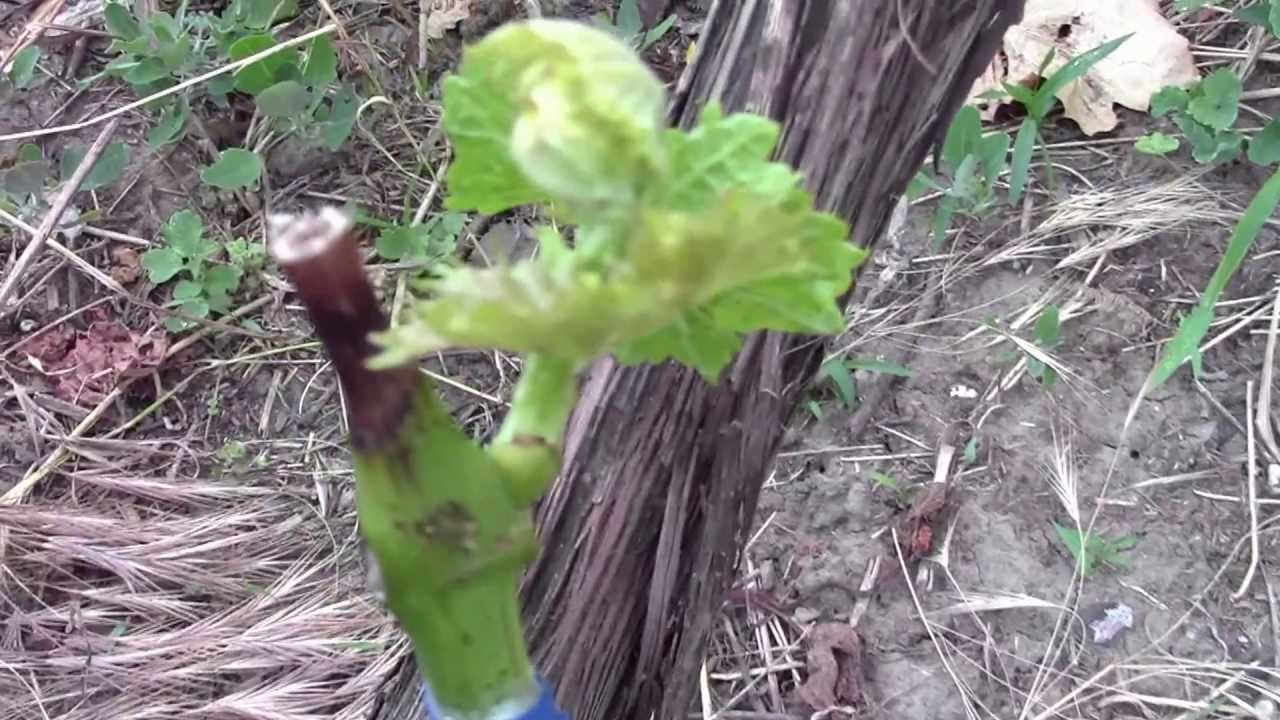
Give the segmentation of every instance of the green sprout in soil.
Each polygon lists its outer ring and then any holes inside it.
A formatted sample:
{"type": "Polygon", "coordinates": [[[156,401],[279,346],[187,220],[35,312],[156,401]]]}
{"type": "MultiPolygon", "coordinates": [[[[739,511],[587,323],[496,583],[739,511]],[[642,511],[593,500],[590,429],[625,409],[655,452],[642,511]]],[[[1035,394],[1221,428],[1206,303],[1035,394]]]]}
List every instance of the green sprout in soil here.
{"type": "Polygon", "coordinates": [[[412,638],[428,688],[449,714],[479,718],[496,705],[536,695],[535,676],[524,645],[517,599],[519,578],[536,550],[529,508],[559,472],[564,428],[577,396],[577,375],[592,359],[609,354],[625,364],[679,361],[714,383],[739,349],[746,333],[767,329],[829,336],[844,328],[839,298],[866,254],[848,242],[848,226],[833,215],[817,212],[795,169],[770,160],[780,128],[767,118],[706,107],[692,130],[665,127],[666,91],[631,46],[605,31],[575,22],[545,19],[505,25],[466,50],[458,71],[444,82],[444,125],[456,154],[447,176],[446,211],[496,213],[535,204],[557,224],[538,228],[536,258],[492,267],[446,266],[422,282],[416,298],[393,327],[381,313],[360,264],[353,220],[338,210],[272,219],[271,251],[296,287],[341,378],[350,423],[361,529],[381,572],[388,605],[412,638]],[[415,369],[421,358],[456,347],[521,354],[524,366],[507,414],[491,444],[481,447],[449,415],[430,379],[415,369]],[[560,232],[573,225],[572,243],[560,232]]]}
{"type": "Polygon", "coordinates": [[[213,314],[223,315],[230,309],[233,296],[239,288],[243,272],[242,265],[221,263],[215,259],[223,249],[218,242],[204,237],[203,223],[199,216],[190,210],[184,210],[173,214],[163,228],[164,246],[150,249],[141,256],[141,264],[145,268],[152,283],[161,284],[179,278],[173,289],[173,298],[169,305],[178,307],[184,317],[170,316],[166,321],[166,327],[174,333],[183,330],[194,324],[189,318],[205,318],[213,314]]]}
{"type": "Polygon", "coordinates": [[[1127,568],[1127,559],[1121,554],[1136,547],[1138,541],[1136,537],[1129,535],[1113,538],[1096,533],[1063,526],[1055,522],[1054,526],[1060,540],[1071,554],[1084,577],[1087,577],[1103,565],[1120,569],[1127,568]]]}
{"type": "MultiPolygon", "coordinates": [[[[183,139],[191,114],[205,101],[219,108],[230,108],[233,92],[251,96],[256,110],[270,130],[293,134],[331,151],[339,148],[351,133],[359,100],[351,86],[338,83],[338,54],[328,35],[320,34],[299,48],[288,47],[228,74],[219,75],[204,84],[161,98],[149,107],[159,115],[148,136],[148,146],[153,150],[183,139]]],[[[108,2],[103,10],[106,27],[113,39],[112,48],[119,54],[103,68],[101,76],[122,78],[140,96],[148,96],[220,66],[255,55],[280,44],[273,28],[298,14],[297,0],[233,0],[218,14],[190,11],[183,2],[174,15],[158,10],[140,19],[121,3],[108,2]]],[[[202,181],[223,189],[250,188],[262,174],[262,160],[254,149],[235,148],[223,151],[217,160],[201,172],[202,181]]]]}
{"type": "Polygon", "coordinates": [[[664,37],[675,24],[677,17],[673,13],[648,30],[644,29],[637,0],[621,0],[612,21],[603,13],[596,18],[598,26],[611,32],[638,51],[645,52],[664,37]]]}

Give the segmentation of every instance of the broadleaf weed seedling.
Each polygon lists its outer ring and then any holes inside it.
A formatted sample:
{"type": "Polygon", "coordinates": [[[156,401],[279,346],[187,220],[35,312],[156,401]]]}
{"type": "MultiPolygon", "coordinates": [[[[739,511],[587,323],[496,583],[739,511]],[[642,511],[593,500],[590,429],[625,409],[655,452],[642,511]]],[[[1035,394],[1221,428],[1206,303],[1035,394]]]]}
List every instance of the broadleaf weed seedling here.
{"type": "Polygon", "coordinates": [[[1123,570],[1128,567],[1128,560],[1122,553],[1136,547],[1138,540],[1135,536],[1127,535],[1116,538],[1107,537],[1095,532],[1086,532],[1054,522],[1054,526],[1060,540],[1067,549],[1080,568],[1083,576],[1087,577],[1100,567],[1104,565],[1123,570]]]}
{"type": "MultiPolygon", "coordinates": [[[[157,101],[152,108],[160,114],[147,139],[152,150],[182,139],[190,115],[203,99],[220,108],[229,108],[233,92],[251,96],[267,128],[296,134],[331,151],[339,149],[352,131],[359,102],[353,87],[339,83],[337,51],[327,35],[319,35],[300,48],[287,48],[229,74],[220,75],[203,84],[157,101]]],[[[118,55],[103,70],[101,75],[121,78],[141,96],[152,94],[227,62],[243,59],[279,44],[271,28],[298,13],[297,0],[232,0],[220,14],[187,11],[184,3],[174,15],[157,11],[140,20],[118,1],[104,5],[104,17],[118,55]]],[[[225,151],[212,166],[204,168],[200,176],[206,182],[225,189],[248,188],[260,178],[262,161],[252,150],[234,148],[225,151]]]]}
{"type": "MultiPolygon", "coordinates": [[[[217,242],[204,237],[203,222],[197,214],[189,210],[182,210],[172,215],[162,230],[166,245],[148,250],[141,257],[141,263],[152,283],[162,284],[183,275],[174,286],[170,306],[177,306],[184,315],[199,318],[209,317],[211,313],[223,314],[229,311],[234,294],[239,289],[243,272],[239,265],[218,263],[215,258],[223,248],[217,242]]],[[[166,327],[172,332],[178,332],[192,326],[193,322],[183,317],[171,316],[166,321],[166,327]]]]}

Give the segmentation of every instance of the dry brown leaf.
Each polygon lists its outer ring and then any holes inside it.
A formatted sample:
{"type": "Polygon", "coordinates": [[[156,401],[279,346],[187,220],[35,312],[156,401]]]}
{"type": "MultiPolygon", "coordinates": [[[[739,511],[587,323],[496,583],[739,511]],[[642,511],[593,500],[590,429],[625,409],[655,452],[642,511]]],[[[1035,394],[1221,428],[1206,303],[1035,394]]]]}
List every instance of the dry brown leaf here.
{"type": "Polygon", "coordinates": [[[799,698],[814,710],[819,712],[835,706],[859,705],[863,700],[863,642],[857,631],[846,623],[822,623],[815,626],[808,637],[809,647],[807,654],[808,679],[798,690],[799,698]]]}
{"type": "Polygon", "coordinates": [[[969,102],[985,106],[988,120],[1002,101],[983,101],[977,97],[984,92],[1000,89],[1002,81],[1032,86],[1038,82],[1037,71],[1051,48],[1056,55],[1047,72],[1051,74],[1075,56],[1115,38],[1133,33],[1117,50],[1094,66],[1083,78],[1067,85],[1057,95],[1067,117],[1075,121],[1087,136],[1114,129],[1118,122],[1113,103],[1140,111],[1148,110],[1150,97],[1167,84],[1185,87],[1199,80],[1187,39],[1181,36],[1161,12],[1157,0],[1027,0],[1022,22],[1010,28],[1004,39],[1004,56],[998,58],[978,79],[970,93],[969,102]]]}
{"type": "Polygon", "coordinates": [[[470,0],[446,0],[446,2],[437,4],[428,15],[426,22],[426,35],[433,39],[441,39],[447,31],[454,29],[462,21],[470,17],[471,12],[470,5],[470,0]]]}
{"type": "Polygon", "coordinates": [[[52,384],[55,395],[65,401],[92,405],[100,401],[122,380],[150,372],[163,361],[169,341],[161,329],[146,334],[130,330],[103,308],[95,308],[84,314],[90,323],[85,331],[74,331],[64,325],[51,328],[23,342],[22,348],[33,368],[47,376],[52,384]]]}
{"type": "Polygon", "coordinates": [[[110,272],[111,277],[118,283],[125,285],[129,284],[137,280],[141,273],[140,257],[137,251],[128,246],[120,245],[111,249],[111,256],[113,263],[110,272]]]}

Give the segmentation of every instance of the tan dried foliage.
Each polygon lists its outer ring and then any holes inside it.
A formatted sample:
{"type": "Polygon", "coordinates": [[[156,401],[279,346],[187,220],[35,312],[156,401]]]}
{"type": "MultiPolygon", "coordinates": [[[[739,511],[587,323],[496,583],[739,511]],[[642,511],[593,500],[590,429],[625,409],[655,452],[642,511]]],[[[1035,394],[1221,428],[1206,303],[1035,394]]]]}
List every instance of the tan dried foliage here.
{"type": "Polygon", "coordinates": [[[379,687],[408,650],[386,613],[365,593],[351,517],[322,519],[300,493],[246,484],[131,477],[114,472],[83,472],[74,477],[75,495],[23,506],[0,506],[0,547],[5,571],[0,577],[0,601],[5,608],[0,640],[0,716],[9,720],[67,720],[204,718],[213,719],[368,718],[379,696],[379,687]]]}

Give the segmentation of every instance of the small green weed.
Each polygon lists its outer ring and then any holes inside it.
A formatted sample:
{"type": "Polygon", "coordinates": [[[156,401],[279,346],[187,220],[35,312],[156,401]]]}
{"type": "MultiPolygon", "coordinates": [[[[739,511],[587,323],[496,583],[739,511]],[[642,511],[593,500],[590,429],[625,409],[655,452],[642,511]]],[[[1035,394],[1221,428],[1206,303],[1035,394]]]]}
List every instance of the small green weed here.
{"type": "Polygon", "coordinates": [[[1127,568],[1127,560],[1121,553],[1136,547],[1138,541],[1136,537],[1129,535],[1113,538],[1109,538],[1097,533],[1087,533],[1054,522],[1054,526],[1061,541],[1071,554],[1082,571],[1083,576],[1087,577],[1101,565],[1122,569],[1127,568]]]}
{"type": "MultiPolygon", "coordinates": [[[[1026,114],[1014,141],[1009,180],[1009,201],[1012,206],[1017,204],[1026,185],[1034,145],[1040,138],[1040,130],[1045,119],[1057,102],[1056,94],[1067,85],[1081,77],[1100,61],[1112,53],[1132,35],[1125,35],[1109,41],[1093,49],[1077,55],[1044,80],[1039,87],[1034,90],[1013,83],[1004,83],[1004,89],[1014,100],[1024,106],[1026,114]]],[[[1052,61],[1054,53],[1050,52],[1040,67],[1042,75],[1052,61]]],[[[1051,168],[1051,164],[1046,158],[1046,168],[1051,168]]]]}
{"type": "MultiPolygon", "coordinates": [[[[852,410],[858,404],[858,393],[856,381],[853,372],[859,370],[905,377],[910,377],[914,375],[910,369],[891,363],[879,358],[863,357],[844,358],[834,357],[824,362],[818,372],[817,382],[819,386],[829,384],[834,391],[837,399],[846,410],[852,410]]],[[[822,418],[819,402],[811,398],[805,405],[816,418],[822,418]]]]}
{"type": "MultiPolygon", "coordinates": [[[[1033,329],[1034,336],[1037,347],[1047,352],[1053,351],[1061,342],[1061,333],[1058,306],[1050,304],[1043,310],[1033,329]]],[[[1026,363],[1028,372],[1039,380],[1045,388],[1052,388],[1056,382],[1058,376],[1055,370],[1033,355],[1026,354],[1026,363]]]]}
{"type": "MultiPolygon", "coordinates": [[[[211,313],[224,314],[229,310],[234,294],[240,286],[243,271],[237,265],[217,263],[214,259],[222,249],[217,242],[204,237],[203,223],[199,216],[190,210],[182,210],[170,217],[162,231],[167,245],[144,252],[140,260],[152,283],[162,284],[180,275],[185,276],[174,285],[170,306],[177,306],[183,314],[197,318],[209,317],[211,313]]],[[[183,317],[171,316],[165,322],[170,331],[177,332],[190,327],[194,322],[183,317]]]]}
{"type": "Polygon", "coordinates": [[[381,230],[375,242],[375,249],[382,258],[389,261],[424,260],[433,262],[452,257],[456,250],[458,238],[466,226],[467,215],[455,212],[442,212],[420,224],[413,225],[409,219],[399,223],[381,223],[381,230]]]}
{"type": "MultiPolygon", "coordinates": [[[[193,108],[204,98],[221,109],[230,106],[232,93],[248,94],[270,129],[297,134],[332,151],[341,147],[353,128],[359,100],[350,85],[338,85],[338,56],[328,35],[319,35],[300,48],[291,47],[181,93],[158,100],[152,109],[160,113],[148,136],[148,145],[154,149],[181,140],[193,108]]],[[[278,45],[272,26],[299,13],[296,0],[232,0],[220,14],[187,12],[185,2],[174,15],[156,11],[141,21],[123,5],[112,1],[104,6],[104,18],[118,56],[106,65],[101,75],[121,78],[143,96],[158,92],[215,67],[251,56],[278,45]]],[[[243,149],[229,149],[200,174],[205,182],[227,190],[252,186],[261,175],[262,162],[256,153],[243,149]]]]}
{"type": "Polygon", "coordinates": [[[934,246],[940,246],[956,213],[974,216],[984,213],[996,204],[995,181],[1008,167],[1007,156],[1011,140],[1006,133],[996,132],[983,136],[979,111],[974,106],[965,106],[960,110],[952,123],[944,140],[939,165],[939,178],[933,178],[925,170],[918,174],[908,194],[914,196],[930,188],[943,193],[934,217],[934,246]]]}
{"type": "Polygon", "coordinates": [[[637,0],[621,0],[612,22],[603,14],[596,18],[597,24],[617,35],[636,49],[643,52],[659,41],[670,31],[677,19],[677,15],[671,14],[648,31],[644,30],[638,7],[637,0]]]}
{"type": "Polygon", "coordinates": [[[9,71],[2,76],[14,89],[25,90],[30,88],[35,78],[35,71],[42,54],[39,47],[31,45],[18,52],[13,56],[9,71]]]}

